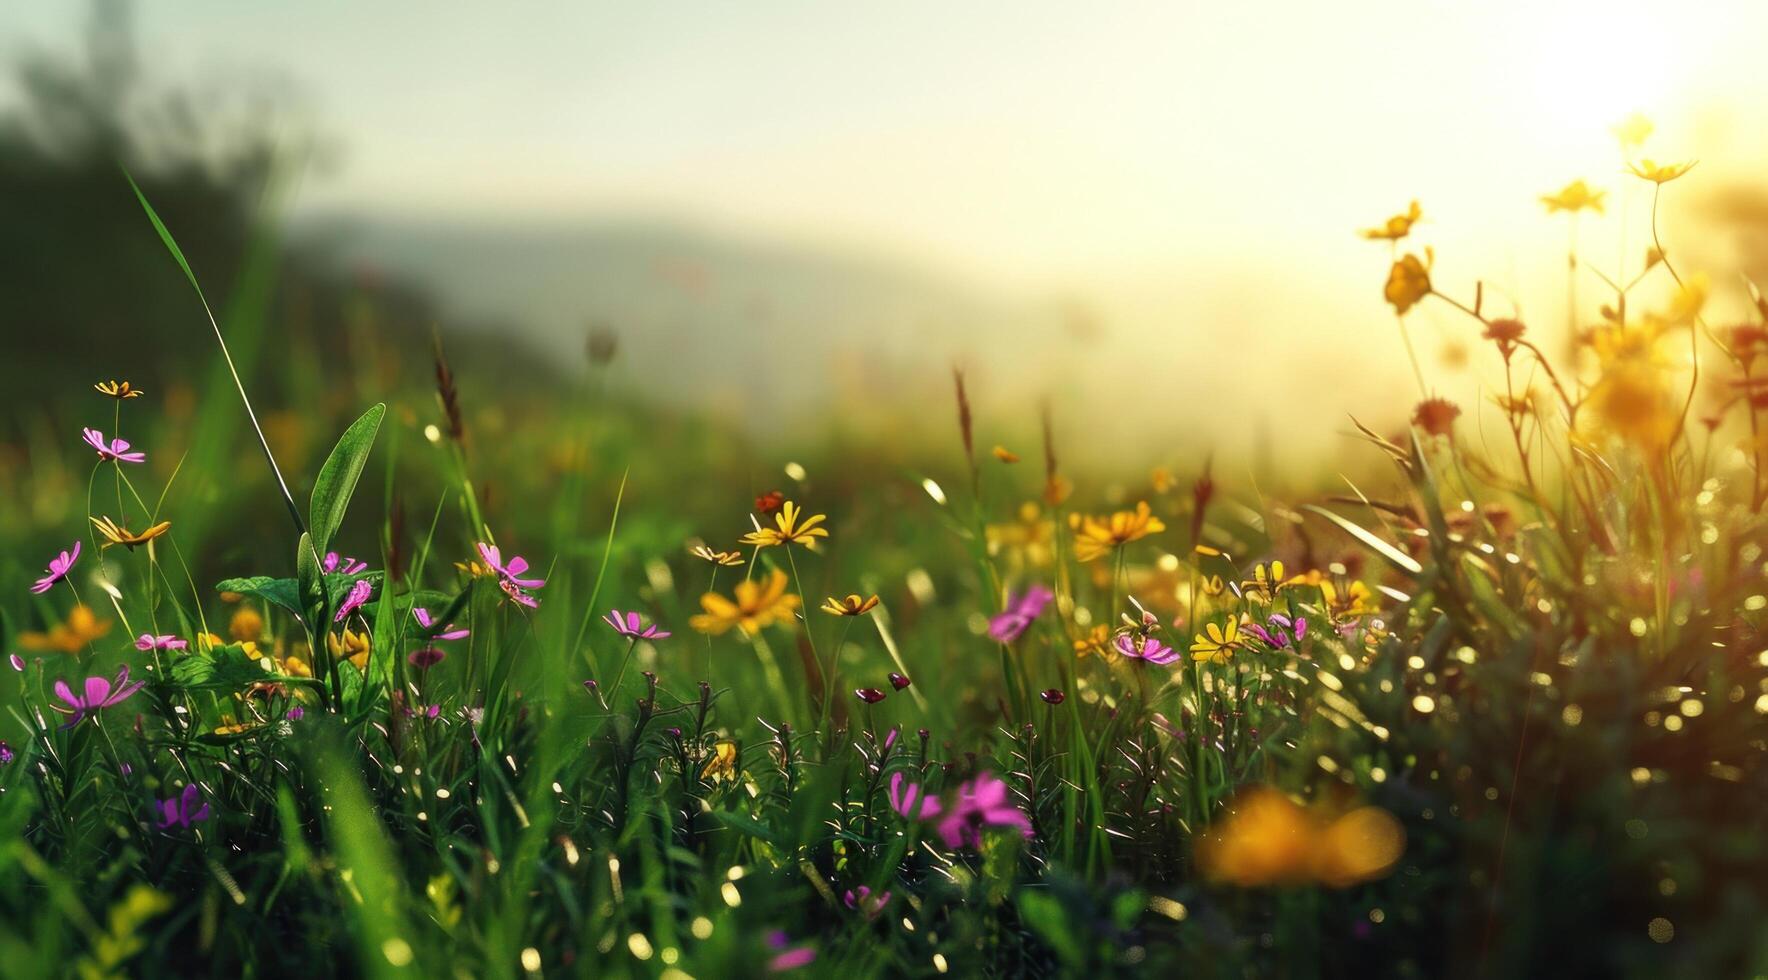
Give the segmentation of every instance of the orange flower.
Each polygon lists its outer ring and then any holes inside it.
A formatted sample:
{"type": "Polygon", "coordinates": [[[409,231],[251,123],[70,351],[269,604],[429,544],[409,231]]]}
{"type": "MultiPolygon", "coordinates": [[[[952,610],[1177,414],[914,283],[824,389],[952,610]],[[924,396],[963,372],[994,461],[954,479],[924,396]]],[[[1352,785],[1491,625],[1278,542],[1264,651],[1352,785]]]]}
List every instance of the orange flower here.
{"type": "Polygon", "coordinates": [[[1076,559],[1083,562],[1093,561],[1109,553],[1117,547],[1165,530],[1167,526],[1158,518],[1153,516],[1146,500],[1138,503],[1134,511],[1118,511],[1108,516],[1075,517],[1079,522],[1074,544],[1076,559]]]}
{"type": "Polygon", "coordinates": [[[798,596],[786,594],[787,576],[782,570],[773,569],[764,584],[749,580],[737,583],[732,599],[711,591],[703,595],[700,601],[705,612],[691,617],[690,626],[703,633],[719,636],[734,627],[750,637],[780,620],[789,620],[802,601],[798,596]]]}
{"type": "Polygon", "coordinates": [[[1421,218],[1421,209],[1418,201],[1413,200],[1406,212],[1388,218],[1381,226],[1360,231],[1361,236],[1370,240],[1398,241],[1408,236],[1414,223],[1421,218]]]}
{"type": "Polygon", "coordinates": [[[1431,436],[1446,436],[1451,434],[1454,421],[1461,414],[1460,409],[1451,402],[1442,398],[1430,398],[1417,403],[1412,418],[1412,423],[1431,436]]]}
{"type": "Polygon", "coordinates": [[[21,646],[34,650],[54,650],[75,655],[91,642],[105,636],[112,626],[111,621],[98,619],[88,606],[80,604],[73,607],[64,622],[53,626],[47,632],[29,631],[19,634],[18,641],[21,646]]]}
{"type": "Polygon", "coordinates": [[[1393,306],[1398,314],[1403,314],[1432,291],[1428,264],[1413,253],[1408,253],[1392,264],[1387,282],[1384,288],[1384,297],[1393,306]]]}

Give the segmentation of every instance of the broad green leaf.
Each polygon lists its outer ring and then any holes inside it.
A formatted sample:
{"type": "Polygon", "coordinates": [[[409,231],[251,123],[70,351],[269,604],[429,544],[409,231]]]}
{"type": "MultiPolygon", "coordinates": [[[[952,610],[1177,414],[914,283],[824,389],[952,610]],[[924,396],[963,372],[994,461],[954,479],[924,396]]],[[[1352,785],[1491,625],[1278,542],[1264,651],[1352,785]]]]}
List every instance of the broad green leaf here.
{"type": "MultiPolygon", "coordinates": [[[[306,616],[300,582],[295,579],[260,576],[227,579],[215,584],[218,592],[230,592],[262,599],[299,616],[306,616]]],[[[335,608],[356,580],[365,579],[378,582],[382,577],[382,572],[367,572],[354,575],[337,575],[323,576],[329,601],[335,608]]]]}
{"type": "Polygon", "coordinates": [[[276,675],[265,671],[259,658],[249,655],[240,644],[230,644],[203,651],[196,651],[180,658],[172,665],[171,674],[174,685],[188,689],[241,690],[256,682],[276,679],[276,675]]]}
{"type": "Polygon", "coordinates": [[[375,440],[385,411],[385,404],[376,404],[355,421],[344,433],[321,468],[312,491],[309,524],[313,551],[324,553],[343,520],[348,504],[375,440]]]}

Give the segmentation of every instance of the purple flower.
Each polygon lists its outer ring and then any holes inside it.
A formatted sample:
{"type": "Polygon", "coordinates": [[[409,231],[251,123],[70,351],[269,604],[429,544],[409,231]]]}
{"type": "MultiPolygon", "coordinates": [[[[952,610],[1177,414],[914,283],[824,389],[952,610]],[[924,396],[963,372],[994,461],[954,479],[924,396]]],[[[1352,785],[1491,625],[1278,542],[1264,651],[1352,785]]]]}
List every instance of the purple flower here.
{"type": "Polygon", "coordinates": [[[1025,838],[1033,835],[1032,827],[1025,813],[1009,801],[1008,784],[990,774],[984,772],[960,787],[954,806],[940,821],[937,829],[947,847],[954,850],[965,846],[980,847],[982,830],[994,827],[1017,828],[1025,838]]]}
{"type": "Polygon", "coordinates": [[[470,630],[457,628],[452,622],[436,631],[436,621],[426,608],[414,606],[413,611],[414,617],[432,639],[445,640],[456,640],[465,638],[470,634],[470,630]]]}
{"type": "Polygon", "coordinates": [[[440,649],[429,647],[416,650],[410,653],[407,658],[409,663],[421,670],[426,670],[444,660],[446,656],[445,652],[440,649]]]}
{"type": "Polygon", "coordinates": [[[516,586],[527,589],[538,589],[546,583],[544,579],[520,577],[531,568],[528,562],[520,556],[512,556],[506,565],[503,561],[499,547],[481,542],[476,547],[487,565],[516,586]]]}
{"type": "Polygon", "coordinates": [[[422,705],[410,706],[405,709],[405,714],[409,717],[420,717],[430,721],[438,718],[441,712],[441,706],[436,704],[422,705]]]}
{"type": "Polygon", "coordinates": [[[290,721],[298,721],[304,718],[304,708],[299,705],[295,705],[288,710],[285,714],[285,718],[290,721]]]}
{"type": "Polygon", "coordinates": [[[101,431],[90,428],[83,428],[84,441],[95,449],[101,460],[140,463],[145,462],[145,454],[139,451],[129,452],[130,443],[120,438],[113,439],[108,446],[101,431]]]}
{"type": "Polygon", "coordinates": [[[0,740],[0,765],[10,764],[15,759],[15,753],[11,748],[4,740],[0,740]]]}
{"type": "Polygon", "coordinates": [[[60,728],[65,729],[73,727],[90,715],[95,716],[101,709],[113,706],[127,699],[143,687],[146,681],[128,682],[129,668],[124,664],[113,681],[100,677],[88,677],[84,682],[83,693],[76,695],[64,680],[57,680],[53,686],[53,691],[68,707],[53,706],[58,710],[70,713],[73,717],[60,728]]]}
{"type": "Polygon", "coordinates": [[[1052,688],[1044,690],[1040,694],[1040,698],[1047,703],[1051,705],[1059,705],[1065,702],[1066,697],[1065,692],[1059,689],[1052,688]]]}
{"type": "Polygon", "coordinates": [[[322,561],[322,571],[327,574],[336,573],[347,575],[357,574],[367,569],[367,563],[348,556],[341,556],[336,552],[327,552],[322,561]]]}
{"type": "Polygon", "coordinates": [[[876,688],[858,688],[853,692],[857,698],[868,704],[877,704],[884,700],[886,696],[882,691],[876,688]]]}
{"type": "Polygon", "coordinates": [[[844,893],[843,900],[847,908],[861,912],[868,921],[876,919],[890,902],[893,893],[887,890],[874,894],[868,886],[861,885],[844,893]]]}
{"type": "Polygon", "coordinates": [[[55,584],[65,578],[77,560],[81,552],[82,544],[77,539],[70,551],[63,551],[49,562],[46,575],[35,582],[31,588],[32,593],[39,594],[46,592],[55,584]]]}
{"type": "Polygon", "coordinates": [[[618,610],[612,610],[602,618],[621,635],[633,639],[662,639],[670,637],[671,632],[659,630],[655,624],[645,626],[638,612],[622,612],[618,610]]]}
{"type": "Polygon", "coordinates": [[[10,655],[10,662],[15,671],[22,672],[26,669],[26,664],[23,658],[17,652],[10,655]]]}
{"type": "Polygon", "coordinates": [[[161,813],[157,826],[163,830],[176,826],[187,829],[194,823],[208,820],[211,813],[209,805],[203,802],[199,788],[194,783],[185,785],[179,796],[158,802],[161,813]]]}
{"type": "Polygon", "coordinates": [[[904,774],[900,771],[892,775],[888,792],[888,799],[893,810],[900,815],[911,820],[926,820],[939,815],[942,809],[940,800],[926,793],[920,785],[912,783],[905,784],[904,774]]]}
{"type": "Polygon", "coordinates": [[[524,591],[513,580],[507,579],[501,579],[499,584],[502,589],[512,601],[532,609],[538,607],[539,603],[537,598],[524,591]]]}
{"type": "Polygon", "coordinates": [[[816,959],[816,951],[806,944],[795,948],[788,948],[791,942],[787,934],[781,930],[773,930],[767,937],[768,946],[780,952],[769,960],[767,967],[769,972],[782,972],[799,968],[808,965],[816,959]]]}
{"type": "Polygon", "coordinates": [[[989,621],[988,635],[998,643],[1009,644],[1017,640],[1030,626],[1054,597],[1054,593],[1040,584],[1034,584],[1020,594],[1010,594],[1005,609],[989,621]]]}
{"type": "Polygon", "coordinates": [[[1243,628],[1273,649],[1283,649],[1289,646],[1292,640],[1297,643],[1305,636],[1307,625],[1305,617],[1298,617],[1294,619],[1282,614],[1273,614],[1268,619],[1269,629],[1250,623],[1243,628]]]}
{"type": "Polygon", "coordinates": [[[373,583],[367,579],[358,579],[351,587],[350,591],[339,608],[334,618],[334,622],[343,623],[347,617],[361,607],[370,597],[373,591],[373,583]]]}
{"type": "Polygon", "coordinates": [[[162,651],[183,650],[188,649],[188,642],[173,635],[157,635],[144,633],[137,638],[134,645],[137,650],[143,651],[164,650],[162,651]]]}
{"type": "Polygon", "coordinates": [[[1118,636],[1114,642],[1115,650],[1126,658],[1143,660],[1150,664],[1163,666],[1178,660],[1179,654],[1170,647],[1151,636],[1134,633],[1125,633],[1118,636]]]}
{"type": "Polygon", "coordinates": [[[904,675],[896,672],[892,672],[887,675],[888,680],[895,691],[901,691],[911,686],[912,682],[911,679],[904,675]]]}

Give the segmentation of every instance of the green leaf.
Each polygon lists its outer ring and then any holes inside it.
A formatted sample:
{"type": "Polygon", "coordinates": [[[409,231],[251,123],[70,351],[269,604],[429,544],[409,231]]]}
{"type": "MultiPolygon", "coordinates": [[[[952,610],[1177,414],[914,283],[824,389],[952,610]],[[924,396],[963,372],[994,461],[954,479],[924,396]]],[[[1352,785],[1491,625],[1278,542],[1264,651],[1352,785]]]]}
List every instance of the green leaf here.
{"type": "Polygon", "coordinates": [[[385,404],[376,404],[355,421],[344,433],[321,468],[315,483],[311,499],[309,525],[313,550],[322,553],[326,551],[333,536],[341,524],[350,499],[375,441],[385,410],[385,404]]]}
{"type": "Polygon", "coordinates": [[[1400,550],[1359,525],[1328,510],[1313,504],[1304,504],[1301,508],[1324,517],[1366,545],[1399,568],[1414,575],[1422,573],[1423,567],[1415,560],[1400,550]]]}
{"type": "Polygon", "coordinates": [[[1076,967],[1083,965],[1086,959],[1084,943],[1074,934],[1073,921],[1058,899],[1046,890],[1028,889],[1019,891],[1017,904],[1025,921],[1057,954],[1067,966],[1076,967]]]}
{"type": "Polygon", "coordinates": [[[205,651],[193,652],[177,660],[172,666],[171,675],[174,685],[188,689],[241,690],[258,681],[271,680],[277,676],[264,670],[259,659],[248,655],[241,644],[230,644],[205,651]]]}
{"type": "Polygon", "coordinates": [[[714,816],[728,827],[739,832],[776,845],[782,844],[778,834],[773,828],[740,812],[729,810],[714,810],[714,816]]]}
{"type": "MultiPolygon", "coordinates": [[[[218,592],[232,592],[265,600],[298,616],[305,616],[302,586],[298,580],[260,576],[227,579],[215,584],[218,592]]],[[[340,603],[350,587],[360,578],[378,582],[384,575],[380,572],[367,572],[354,575],[320,576],[324,581],[329,601],[333,607],[340,603]]]]}

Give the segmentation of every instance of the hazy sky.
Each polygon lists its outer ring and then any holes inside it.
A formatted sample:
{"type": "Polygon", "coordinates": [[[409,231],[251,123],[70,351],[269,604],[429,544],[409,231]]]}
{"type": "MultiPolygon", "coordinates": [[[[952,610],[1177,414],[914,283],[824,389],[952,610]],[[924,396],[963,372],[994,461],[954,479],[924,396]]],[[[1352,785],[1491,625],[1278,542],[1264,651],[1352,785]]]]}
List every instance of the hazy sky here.
{"type": "MultiPolygon", "coordinates": [[[[1625,186],[1609,124],[1637,109],[1660,123],[1649,149],[1660,157],[1702,156],[1702,180],[1753,174],[1764,153],[1768,73],[1761,68],[1768,4],[1525,0],[1092,3],[498,3],[164,0],[139,5],[137,27],[153,73],[162,80],[236,78],[272,69],[294,82],[314,117],[344,150],[341,170],[304,186],[298,207],[558,217],[610,213],[671,216],[746,236],[875,250],[1017,295],[1073,298],[1176,362],[1244,348],[1330,350],[1383,381],[1408,377],[1380,293],[1386,254],[1353,233],[1421,197],[1445,283],[1486,276],[1542,319],[1562,319],[1564,225],[1543,215],[1535,197],[1579,176],[1617,192],[1625,186]]],[[[9,3],[0,44],[72,48],[82,13],[79,3],[9,3]]],[[[1295,356],[1275,373],[1280,384],[1314,386],[1318,356],[1295,356]]],[[[1617,206],[1585,228],[1586,240],[1614,240],[1617,206]]]]}

